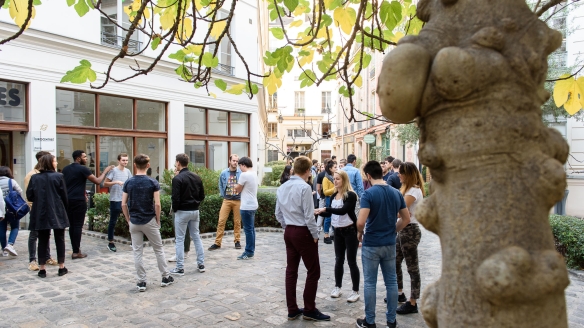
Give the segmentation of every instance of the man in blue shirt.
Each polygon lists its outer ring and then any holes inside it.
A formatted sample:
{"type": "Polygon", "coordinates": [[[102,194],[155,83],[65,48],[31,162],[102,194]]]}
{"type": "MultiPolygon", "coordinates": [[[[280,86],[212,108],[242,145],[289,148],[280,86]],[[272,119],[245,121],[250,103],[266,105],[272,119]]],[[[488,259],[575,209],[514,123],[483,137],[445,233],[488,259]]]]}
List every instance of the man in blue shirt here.
{"type": "Polygon", "coordinates": [[[388,185],[393,187],[394,188],[399,190],[401,187],[401,182],[399,178],[399,173],[398,175],[399,168],[402,163],[402,161],[401,160],[396,158],[392,161],[390,165],[393,167],[394,172],[390,175],[389,176],[387,180],[384,179],[388,185]]]}
{"type": "Polygon", "coordinates": [[[359,169],[355,167],[356,157],[354,154],[350,154],[347,158],[347,164],[341,169],[347,172],[349,179],[352,187],[359,197],[359,200],[362,196],[364,191],[362,177],[359,169]]]}
{"type": "Polygon", "coordinates": [[[399,191],[387,185],[382,178],[382,169],[379,163],[375,161],[370,161],[362,168],[371,186],[363,195],[361,199],[361,208],[357,222],[358,238],[362,243],[362,261],[364,284],[365,318],[357,320],[357,327],[375,327],[376,290],[378,271],[380,266],[386,288],[387,305],[386,318],[388,328],[397,328],[396,313],[398,296],[396,266],[396,233],[410,223],[410,216],[403,197],[399,191]],[[399,212],[400,218],[396,218],[399,212]]]}

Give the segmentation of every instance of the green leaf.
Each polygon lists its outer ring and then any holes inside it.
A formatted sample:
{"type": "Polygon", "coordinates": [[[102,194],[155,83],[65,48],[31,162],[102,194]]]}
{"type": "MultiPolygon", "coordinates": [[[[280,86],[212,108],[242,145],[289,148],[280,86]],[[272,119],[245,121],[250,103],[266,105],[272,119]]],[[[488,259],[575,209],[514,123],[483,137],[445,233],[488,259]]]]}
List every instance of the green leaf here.
{"type": "Polygon", "coordinates": [[[200,89],[198,88],[202,87],[202,82],[198,81],[194,83],[195,90],[196,89],[200,89]]]}
{"type": "Polygon", "coordinates": [[[182,50],[178,50],[177,52],[168,56],[170,59],[174,59],[180,62],[184,62],[185,61],[185,57],[186,55],[182,50]]]}
{"type": "Polygon", "coordinates": [[[284,38],[284,33],[282,29],[283,28],[277,27],[275,28],[271,28],[270,30],[275,38],[279,40],[285,39],[284,38]]]}
{"type": "Polygon", "coordinates": [[[160,37],[155,37],[152,42],[151,46],[152,50],[156,50],[158,46],[159,45],[161,40],[160,37]]]}
{"type": "Polygon", "coordinates": [[[78,0],[77,4],[74,7],[74,8],[80,17],[82,17],[89,12],[89,8],[87,5],[85,0],[78,0]]]}
{"type": "Polygon", "coordinates": [[[237,85],[233,85],[230,89],[226,90],[226,92],[232,94],[236,95],[240,95],[243,93],[243,89],[247,86],[244,84],[235,84],[237,85]]]}
{"type": "Polygon", "coordinates": [[[208,52],[205,52],[202,57],[202,64],[205,66],[210,67],[214,67],[213,64],[213,57],[212,53],[208,52]]]}
{"type": "Polygon", "coordinates": [[[181,78],[185,80],[189,80],[192,78],[192,74],[189,68],[184,65],[180,65],[175,71],[181,78]]]}
{"type": "Polygon", "coordinates": [[[225,82],[221,79],[216,79],[214,83],[215,83],[215,87],[216,85],[220,90],[225,91],[227,87],[227,83],[225,82]]]}
{"type": "Polygon", "coordinates": [[[259,92],[259,88],[258,88],[257,84],[252,84],[252,94],[254,94],[254,95],[258,93],[259,92]]]}
{"type": "Polygon", "coordinates": [[[60,82],[63,83],[69,82],[77,84],[85,83],[88,80],[93,83],[96,79],[96,73],[91,67],[91,63],[86,60],[81,60],[80,65],[76,67],[72,70],[67,72],[63,77],[60,82]]]}
{"type": "Polygon", "coordinates": [[[8,9],[10,6],[10,0],[6,0],[3,6],[1,7],[4,9],[8,9]]]}
{"type": "Polygon", "coordinates": [[[273,54],[268,51],[266,51],[266,56],[264,56],[264,63],[269,66],[275,66],[277,63],[279,59],[279,57],[275,57],[273,54]]]}
{"type": "Polygon", "coordinates": [[[84,0],[86,1],[89,8],[91,9],[95,9],[92,1],[90,0],[84,0]]]}
{"type": "Polygon", "coordinates": [[[76,0],[67,0],[67,4],[69,7],[75,4],[76,0]]]}
{"type": "Polygon", "coordinates": [[[299,1],[297,0],[284,0],[284,4],[289,11],[294,11],[298,5],[299,3],[299,1]]]}
{"type": "Polygon", "coordinates": [[[364,54],[363,57],[362,68],[364,68],[368,67],[371,61],[372,57],[370,54],[364,54]]]}
{"type": "Polygon", "coordinates": [[[322,17],[322,23],[326,26],[328,27],[332,25],[333,21],[332,17],[326,14],[323,14],[322,17]]]}

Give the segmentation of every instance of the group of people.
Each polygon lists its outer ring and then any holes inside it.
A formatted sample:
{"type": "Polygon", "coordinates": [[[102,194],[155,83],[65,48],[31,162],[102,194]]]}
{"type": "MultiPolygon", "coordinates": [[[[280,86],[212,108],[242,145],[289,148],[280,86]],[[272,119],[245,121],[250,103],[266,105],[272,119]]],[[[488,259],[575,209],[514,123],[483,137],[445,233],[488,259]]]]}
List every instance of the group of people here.
{"type": "Polygon", "coordinates": [[[360,272],[357,263],[357,251],[360,246],[364,283],[365,317],[357,319],[357,327],[375,327],[376,286],[379,267],[385,283],[387,308],[386,317],[387,327],[397,327],[396,314],[418,313],[416,301],[420,293],[420,278],[417,248],[422,235],[415,217],[415,209],[424,196],[423,179],[416,165],[389,157],[380,162],[370,161],[360,170],[355,167],[356,155],[349,155],[346,160],[340,160],[338,164],[335,159],[326,160],[320,165],[306,157],[296,158],[293,164],[293,175],[277,190],[276,217],[284,229],[284,240],[286,245],[287,261],[285,284],[289,321],[301,316],[308,320],[323,321],[330,320],[330,316],[324,314],[316,308],[315,300],[320,272],[318,245],[320,225],[323,225],[324,243],[328,244],[334,241],[335,259],[335,286],[330,294],[333,299],[342,296],[342,282],[345,258],[348,262],[352,284],[352,289],[347,301],[354,302],[360,299],[359,290],[360,272]],[[299,263],[301,258],[307,270],[307,274],[303,297],[304,308],[299,308],[296,296],[299,263]],[[408,301],[403,291],[403,276],[400,264],[405,260],[411,280],[411,293],[408,301]],[[318,208],[312,209],[314,188],[319,198],[318,208]],[[315,188],[308,181],[316,175],[315,188]],[[403,304],[397,308],[398,302],[403,304]]]}

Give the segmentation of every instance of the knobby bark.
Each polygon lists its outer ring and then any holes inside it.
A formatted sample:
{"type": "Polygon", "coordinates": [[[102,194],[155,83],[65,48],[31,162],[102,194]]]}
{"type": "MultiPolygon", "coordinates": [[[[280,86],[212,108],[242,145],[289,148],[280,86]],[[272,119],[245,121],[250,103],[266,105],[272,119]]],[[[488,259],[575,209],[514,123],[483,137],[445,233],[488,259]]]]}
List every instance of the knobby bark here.
{"type": "Polygon", "coordinates": [[[432,170],[432,195],[419,206],[416,215],[423,225],[440,236],[443,257],[441,278],[424,289],[421,307],[424,318],[431,327],[568,327],[564,291],[569,281],[564,261],[555,250],[548,218],[549,209],[562,198],[566,184],[563,166],[568,156],[568,146],[558,131],[543,126],[540,107],[550,96],[543,86],[547,70],[547,56],[561,45],[562,35],[550,29],[531,12],[523,0],[419,0],[418,16],[427,23],[418,36],[406,36],[385,59],[378,86],[380,105],[385,116],[392,121],[405,123],[417,118],[420,129],[420,160],[432,170]]]}

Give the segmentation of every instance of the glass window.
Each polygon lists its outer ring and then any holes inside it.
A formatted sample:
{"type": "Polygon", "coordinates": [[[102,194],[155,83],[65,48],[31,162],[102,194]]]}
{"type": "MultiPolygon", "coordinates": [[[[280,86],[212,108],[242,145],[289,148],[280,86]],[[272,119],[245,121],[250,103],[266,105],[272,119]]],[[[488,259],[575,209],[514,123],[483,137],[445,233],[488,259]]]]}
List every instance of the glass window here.
{"type": "Polygon", "coordinates": [[[133,165],[133,137],[128,137],[102,136],[100,139],[100,171],[103,171],[107,166],[112,165],[117,165],[117,156],[121,153],[125,153],[129,154],[129,163],[127,168],[134,172],[133,165]]]}
{"type": "Polygon", "coordinates": [[[228,167],[229,163],[228,162],[228,151],[227,142],[209,141],[209,168],[215,170],[222,170],[228,167]]]}
{"type": "Polygon", "coordinates": [[[304,95],[304,91],[299,91],[301,92],[295,92],[295,110],[297,111],[302,110],[303,112],[305,108],[304,95]]]}
{"type": "Polygon", "coordinates": [[[185,107],[185,134],[206,134],[206,126],[205,109],[192,107],[185,107]]]}
{"type": "Polygon", "coordinates": [[[321,101],[321,113],[324,114],[330,113],[331,97],[331,93],[330,91],[328,92],[322,92],[321,101]]]}
{"type": "Polygon", "coordinates": [[[87,162],[86,164],[94,174],[96,174],[95,170],[96,166],[95,159],[96,159],[95,154],[96,147],[95,136],[89,135],[57,134],[57,150],[58,172],[61,172],[63,168],[73,162],[72,153],[76,150],[83,150],[87,155],[87,162]]]}
{"type": "Polygon", "coordinates": [[[23,84],[0,81],[0,121],[21,122],[25,122],[26,94],[26,86],[23,84]]]}
{"type": "Polygon", "coordinates": [[[227,135],[227,119],[228,113],[220,111],[212,110],[208,110],[209,130],[209,134],[218,135],[227,135]]]}
{"type": "Polygon", "coordinates": [[[162,131],[166,131],[165,122],[165,103],[137,100],[137,124],[136,129],[141,130],[162,131]]]}
{"type": "Polygon", "coordinates": [[[267,153],[268,161],[269,162],[276,161],[278,160],[278,156],[279,154],[278,150],[268,150],[268,155],[267,153]]]}
{"type": "Polygon", "coordinates": [[[248,149],[248,143],[244,142],[231,142],[231,154],[237,154],[239,158],[243,157],[247,157],[249,156],[248,149]]]}
{"type": "Polygon", "coordinates": [[[277,123],[268,123],[268,127],[267,136],[269,138],[278,138],[278,134],[277,129],[278,126],[277,123]]]}
{"type": "Polygon", "coordinates": [[[57,104],[56,109],[56,124],[61,125],[85,126],[94,127],[95,125],[95,94],[74,91],[62,90],[56,90],[56,100],[57,104]]]}
{"type": "Polygon", "coordinates": [[[150,158],[150,166],[151,170],[148,170],[148,175],[154,178],[159,182],[159,176],[165,168],[165,160],[166,156],[165,145],[165,139],[157,138],[136,138],[137,142],[137,150],[136,154],[147,154],[150,158]]]}
{"type": "Polygon", "coordinates": [[[205,141],[199,140],[185,140],[185,153],[189,157],[190,161],[196,166],[201,167],[205,167],[206,152],[205,141]]]}
{"type": "Polygon", "coordinates": [[[331,150],[321,150],[321,163],[324,163],[324,160],[328,158],[331,158],[331,150]]]}
{"type": "Polygon", "coordinates": [[[99,126],[102,127],[126,129],[133,129],[133,101],[132,99],[109,96],[99,96],[99,126]]]}
{"type": "Polygon", "coordinates": [[[248,129],[248,121],[249,115],[247,114],[235,113],[231,113],[230,115],[231,127],[231,135],[234,136],[245,136],[245,137],[249,136],[248,129]]]}

